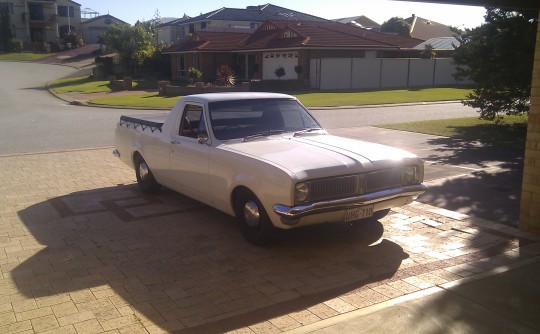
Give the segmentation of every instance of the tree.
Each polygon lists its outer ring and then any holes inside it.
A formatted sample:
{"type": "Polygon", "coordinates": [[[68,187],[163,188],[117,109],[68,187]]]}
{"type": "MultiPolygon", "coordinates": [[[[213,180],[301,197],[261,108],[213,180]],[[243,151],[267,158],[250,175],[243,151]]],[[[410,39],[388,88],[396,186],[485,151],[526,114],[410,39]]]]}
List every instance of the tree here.
{"type": "Polygon", "coordinates": [[[423,51],[420,52],[420,58],[425,59],[435,59],[436,57],[436,53],[434,50],[433,46],[430,44],[426,44],[423,51]]]}
{"type": "Polygon", "coordinates": [[[159,27],[161,24],[161,19],[160,14],[158,9],[156,9],[153,19],[146,21],[137,21],[134,26],[141,26],[153,35],[156,42],[156,46],[159,42],[159,33],[160,29],[159,27]]]}
{"type": "Polygon", "coordinates": [[[394,33],[401,36],[410,37],[410,35],[411,25],[401,17],[392,17],[381,25],[381,32],[388,33],[394,33]]]}
{"type": "Polygon", "coordinates": [[[13,31],[11,16],[9,8],[7,1],[6,3],[0,3],[0,45],[4,50],[9,51],[10,42],[14,36],[13,31]]]}
{"type": "Polygon", "coordinates": [[[155,52],[155,48],[153,45],[153,35],[141,26],[133,26],[118,24],[116,24],[111,26],[107,32],[102,35],[103,42],[111,49],[117,52],[122,62],[129,67],[133,67],[134,68],[142,66],[155,52]]]}
{"type": "Polygon", "coordinates": [[[455,77],[461,80],[466,79],[471,80],[475,86],[467,101],[463,101],[463,104],[480,109],[480,118],[489,120],[500,119],[502,114],[511,115],[520,115],[528,112],[530,104],[530,95],[535,44],[538,19],[538,12],[516,11],[492,8],[487,8],[486,23],[481,26],[471,30],[467,29],[460,38],[461,45],[454,51],[453,60],[458,66],[455,77]]]}

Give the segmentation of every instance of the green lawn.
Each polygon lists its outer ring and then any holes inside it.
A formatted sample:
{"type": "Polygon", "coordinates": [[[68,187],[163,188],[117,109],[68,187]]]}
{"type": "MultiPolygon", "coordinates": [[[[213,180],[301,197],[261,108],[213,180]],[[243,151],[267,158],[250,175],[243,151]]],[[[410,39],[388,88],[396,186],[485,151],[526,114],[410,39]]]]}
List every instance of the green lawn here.
{"type": "MultiPolygon", "coordinates": [[[[51,81],[49,85],[55,92],[60,94],[67,93],[79,93],[83,94],[98,93],[108,93],[113,91],[110,86],[108,80],[96,81],[93,80],[89,77],[77,77],[75,78],[67,78],[51,81]]],[[[138,89],[153,88],[157,87],[157,83],[154,81],[133,81],[133,88],[138,89]]]]}
{"type": "Polygon", "coordinates": [[[102,93],[111,92],[111,88],[109,86],[109,81],[94,81],[88,77],[78,77],[76,78],[66,78],[53,81],[49,83],[49,87],[53,88],[55,92],[60,94],[65,93],[81,93],[85,94],[90,93],[102,93]]]}
{"type": "Polygon", "coordinates": [[[309,107],[324,107],[366,105],[423,102],[458,100],[466,99],[467,95],[473,91],[467,88],[419,88],[417,89],[402,89],[369,91],[347,92],[316,92],[296,94],[296,97],[305,105],[309,107]]]}
{"type": "Polygon", "coordinates": [[[454,119],[425,121],[386,125],[379,126],[384,128],[435,135],[443,136],[470,141],[476,141],[520,148],[524,148],[527,129],[527,116],[505,116],[501,124],[497,124],[493,121],[481,120],[475,117],[454,119]]]}
{"type": "MultiPolygon", "coordinates": [[[[424,89],[373,91],[351,92],[317,92],[294,94],[302,103],[308,107],[345,106],[396,103],[421,102],[453,100],[459,100],[464,99],[471,90],[464,88],[426,88],[424,89]]],[[[105,98],[97,98],[88,102],[98,104],[108,104],[116,106],[139,107],[148,107],[165,108],[173,105],[172,99],[175,101],[181,97],[161,97],[154,95],[150,97],[143,95],[135,95],[128,97],[124,96],[105,98]]]]}
{"type": "Polygon", "coordinates": [[[25,52],[23,53],[0,53],[0,60],[24,61],[29,60],[33,60],[47,57],[53,54],[49,53],[35,53],[25,52]]]}
{"type": "Polygon", "coordinates": [[[173,107],[180,97],[167,97],[159,96],[158,93],[147,93],[145,94],[136,94],[123,96],[96,98],[89,101],[89,104],[118,106],[135,107],[160,108],[169,109],[173,107]]]}

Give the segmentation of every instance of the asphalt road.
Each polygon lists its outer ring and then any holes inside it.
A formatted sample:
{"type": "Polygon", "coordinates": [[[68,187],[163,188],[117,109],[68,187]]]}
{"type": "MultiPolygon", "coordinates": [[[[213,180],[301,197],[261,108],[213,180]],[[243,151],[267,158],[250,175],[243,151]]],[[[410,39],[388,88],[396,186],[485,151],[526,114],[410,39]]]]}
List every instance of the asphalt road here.
{"type": "MultiPolygon", "coordinates": [[[[46,83],[52,80],[74,74],[75,69],[65,66],[18,62],[0,62],[0,71],[3,79],[0,84],[0,155],[52,151],[109,146],[113,144],[114,130],[117,121],[122,114],[147,114],[153,111],[99,108],[69,105],[53,96],[45,89],[46,83]]],[[[477,115],[473,110],[458,103],[446,103],[442,104],[352,108],[325,110],[312,110],[312,112],[327,129],[337,129],[429,119],[452,118],[477,115]]]]}
{"type": "MultiPolygon", "coordinates": [[[[108,109],[74,106],[58,99],[48,92],[45,87],[48,81],[69,75],[77,70],[68,66],[50,65],[21,62],[0,62],[0,72],[2,76],[0,83],[0,155],[97,147],[110,146],[113,142],[115,124],[121,114],[127,113],[125,109],[108,109]]],[[[148,111],[127,111],[131,113],[148,113],[148,111]]]]}

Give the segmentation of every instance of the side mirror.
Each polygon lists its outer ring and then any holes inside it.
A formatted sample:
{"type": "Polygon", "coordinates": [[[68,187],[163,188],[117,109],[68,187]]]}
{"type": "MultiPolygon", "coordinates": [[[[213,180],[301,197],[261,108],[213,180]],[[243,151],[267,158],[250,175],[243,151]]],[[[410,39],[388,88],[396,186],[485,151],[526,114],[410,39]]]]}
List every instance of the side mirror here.
{"type": "Polygon", "coordinates": [[[206,133],[202,133],[197,136],[197,140],[199,144],[208,144],[209,138],[208,134],[206,133]]]}

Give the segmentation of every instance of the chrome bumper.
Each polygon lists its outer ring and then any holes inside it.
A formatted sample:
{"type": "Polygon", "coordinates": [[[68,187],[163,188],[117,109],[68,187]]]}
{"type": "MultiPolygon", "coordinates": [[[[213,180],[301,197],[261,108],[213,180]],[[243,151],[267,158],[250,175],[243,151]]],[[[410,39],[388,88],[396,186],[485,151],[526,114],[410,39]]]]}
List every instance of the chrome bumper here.
{"type": "Polygon", "coordinates": [[[324,201],[291,207],[279,204],[273,206],[273,211],[282,218],[283,222],[289,221],[288,225],[294,225],[296,220],[305,216],[322,213],[344,210],[385,201],[397,198],[406,197],[415,198],[425,192],[426,188],[423,184],[419,184],[386,190],[354,197],[334,200],[324,201]]]}

